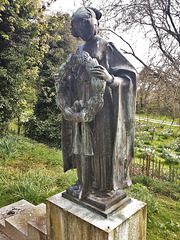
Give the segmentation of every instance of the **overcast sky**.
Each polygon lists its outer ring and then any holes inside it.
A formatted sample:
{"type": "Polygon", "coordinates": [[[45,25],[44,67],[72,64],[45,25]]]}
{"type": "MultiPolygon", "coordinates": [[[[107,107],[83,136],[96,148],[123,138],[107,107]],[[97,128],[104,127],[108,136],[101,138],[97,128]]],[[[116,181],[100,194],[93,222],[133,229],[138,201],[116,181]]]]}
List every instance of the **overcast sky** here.
{"type": "MultiPolygon", "coordinates": [[[[143,36],[139,33],[130,34],[117,32],[120,35],[128,42],[130,42],[134,49],[137,55],[145,61],[146,61],[147,57],[147,50],[146,52],[147,46],[147,42],[143,40],[143,36]]],[[[81,0],[58,0],[50,6],[52,7],[50,8],[52,12],[60,12],[69,13],[70,15],[80,7],[82,7],[81,2],[81,0]]],[[[114,42],[118,49],[122,49],[129,50],[126,44],[119,38],[115,35],[114,34],[110,34],[109,37],[109,41],[110,41],[114,42]]],[[[123,54],[134,66],[139,72],[142,68],[142,65],[133,57],[132,56],[127,54],[123,54]]],[[[96,5],[98,2],[98,0],[92,0],[93,6],[96,7],[96,5]]]]}

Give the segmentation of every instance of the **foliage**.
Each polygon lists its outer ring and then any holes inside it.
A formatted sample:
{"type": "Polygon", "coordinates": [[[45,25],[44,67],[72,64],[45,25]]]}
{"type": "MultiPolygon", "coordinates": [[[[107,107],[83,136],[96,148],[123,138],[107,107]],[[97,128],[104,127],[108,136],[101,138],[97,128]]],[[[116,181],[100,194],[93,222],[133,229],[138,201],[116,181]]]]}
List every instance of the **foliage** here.
{"type": "Polygon", "coordinates": [[[28,104],[25,95],[31,96],[30,102],[34,103],[34,95],[31,89],[38,74],[38,65],[41,60],[41,55],[35,43],[35,38],[37,38],[38,32],[42,25],[41,23],[37,21],[38,17],[42,14],[41,8],[39,0],[34,1],[20,0],[14,1],[3,1],[0,12],[0,60],[1,64],[0,73],[0,106],[1,110],[0,121],[1,125],[0,127],[2,132],[2,127],[7,124],[13,117],[18,116],[22,108],[28,104]]]}
{"type": "MultiPolygon", "coordinates": [[[[27,0],[19,0],[11,1],[5,0],[1,2],[0,11],[0,60],[1,64],[0,71],[0,133],[7,131],[9,123],[13,118],[17,118],[18,129],[18,133],[20,133],[20,126],[32,116],[33,112],[33,108],[37,100],[37,81],[45,81],[42,77],[42,70],[50,69],[50,67],[54,65],[53,61],[57,61],[64,57],[67,53],[64,53],[67,49],[62,44],[66,40],[60,41],[60,38],[63,39],[61,29],[65,32],[64,28],[65,24],[67,25],[66,17],[62,15],[48,17],[44,12],[46,8],[52,1],[46,2],[46,3],[40,0],[31,1],[27,0]],[[56,46],[56,52],[53,57],[46,56],[46,65],[45,62],[44,57],[47,52],[52,50],[52,45],[56,46]]],[[[44,85],[44,91],[49,93],[49,85],[44,85]]],[[[45,76],[50,76],[50,71],[45,76]]],[[[53,70],[51,74],[52,79],[53,70]]]]}
{"type": "Polygon", "coordinates": [[[151,141],[152,137],[151,139],[151,135],[149,131],[148,126],[144,126],[144,130],[143,128],[144,131],[141,131],[137,132],[136,136],[137,140],[142,141],[142,140],[145,141],[151,141]]]}
{"type": "Polygon", "coordinates": [[[141,148],[141,151],[144,157],[148,157],[146,156],[149,155],[153,158],[157,156],[156,155],[155,149],[152,145],[152,147],[147,147],[141,148]]]}
{"type": "Polygon", "coordinates": [[[159,155],[163,158],[164,158],[167,163],[172,163],[176,164],[180,163],[180,156],[178,156],[174,153],[172,153],[171,149],[167,148],[163,148],[162,151],[163,152],[159,155]]]}
{"type": "Polygon", "coordinates": [[[170,148],[179,153],[180,156],[180,139],[178,136],[174,141],[170,141],[172,142],[165,144],[167,145],[162,146],[165,147],[170,148]]]}
{"type": "MultiPolygon", "coordinates": [[[[168,182],[164,182],[160,180],[156,180],[148,177],[144,175],[145,176],[136,176],[132,178],[135,187],[138,183],[138,186],[142,186],[142,184],[148,188],[150,194],[155,202],[155,206],[157,206],[157,210],[153,213],[149,209],[150,213],[148,213],[147,235],[147,239],[152,240],[179,239],[180,235],[179,227],[180,223],[179,218],[180,220],[180,206],[179,202],[180,196],[180,188],[177,184],[173,184],[168,182]]],[[[142,194],[137,192],[137,197],[142,194]]],[[[149,199],[147,201],[147,207],[148,207],[149,199]]],[[[151,209],[151,204],[150,202],[149,207],[151,209]]]]}
{"type": "Polygon", "coordinates": [[[0,140],[0,156],[3,158],[1,159],[5,159],[9,157],[14,154],[15,154],[16,150],[17,152],[16,148],[16,144],[17,146],[15,138],[12,136],[5,136],[1,139],[0,140]]]}
{"type": "Polygon", "coordinates": [[[179,112],[180,112],[179,101],[180,92],[179,75],[172,74],[172,70],[168,69],[172,66],[168,66],[170,67],[164,70],[159,69],[159,75],[155,76],[152,71],[145,68],[140,72],[139,77],[138,85],[137,100],[137,113],[146,113],[147,115],[152,114],[160,115],[161,114],[165,116],[171,116],[172,120],[180,117],[179,112]]]}
{"type": "Polygon", "coordinates": [[[40,142],[42,142],[47,144],[50,146],[52,146],[60,148],[61,146],[61,117],[58,113],[57,115],[53,114],[51,115],[49,115],[47,119],[43,120],[42,120],[39,118],[33,118],[28,121],[25,126],[26,128],[25,132],[26,136],[27,136],[40,142]]]}
{"type": "Polygon", "coordinates": [[[180,215],[179,214],[180,206],[178,202],[179,201],[175,201],[168,197],[166,197],[159,195],[158,197],[159,213],[153,216],[151,223],[148,224],[147,239],[152,240],[160,240],[171,239],[175,240],[180,238],[180,224],[179,219],[180,215]]]}
{"type": "Polygon", "coordinates": [[[147,186],[151,193],[155,193],[160,194],[165,196],[170,197],[175,200],[179,201],[180,199],[180,186],[177,186],[179,185],[168,182],[163,182],[165,181],[150,178],[145,175],[140,175],[142,176],[136,176],[132,178],[133,184],[140,183],[144,185],[145,186],[147,186]]]}
{"type": "Polygon", "coordinates": [[[152,215],[158,212],[158,204],[156,200],[149,191],[147,187],[142,185],[143,184],[137,183],[126,189],[125,190],[128,196],[134,198],[138,199],[139,200],[147,203],[147,207],[148,221],[151,221],[152,215]]]}
{"type": "Polygon", "coordinates": [[[46,34],[50,36],[57,36],[56,41],[55,39],[50,37],[48,41],[49,51],[45,53],[42,65],[39,70],[39,74],[37,83],[37,87],[38,91],[37,100],[34,110],[34,114],[30,120],[25,124],[25,135],[34,139],[43,142],[52,146],[60,147],[61,141],[61,121],[60,110],[56,107],[55,95],[54,74],[58,72],[58,69],[62,63],[66,61],[67,55],[75,49],[76,40],[72,36],[70,32],[70,20],[69,15],[65,15],[57,14],[58,15],[49,16],[47,20],[48,20],[48,26],[46,34]],[[58,36],[62,36],[59,38],[58,40],[58,36]]]}
{"type": "MultiPolygon", "coordinates": [[[[5,185],[3,191],[7,194],[11,196],[9,200],[10,201],[16,201],[20,199],[29,199],[30,202],[36,204],[40,201],[43,201],[56,190],[55,184],[55,180],[48,172],[40,170],[29,170],[29,171],[25,173],[17,172],[16,176],[15,176],[11,179],[14,180],[5,185]]],[[[7,181],[4,170],[1,170],[2,177],[1,178],[1,184],[4,184],[6,180],[7,181]]],[[[9,176],[10,172],[9,170],[8,174],[9,176]]]]}

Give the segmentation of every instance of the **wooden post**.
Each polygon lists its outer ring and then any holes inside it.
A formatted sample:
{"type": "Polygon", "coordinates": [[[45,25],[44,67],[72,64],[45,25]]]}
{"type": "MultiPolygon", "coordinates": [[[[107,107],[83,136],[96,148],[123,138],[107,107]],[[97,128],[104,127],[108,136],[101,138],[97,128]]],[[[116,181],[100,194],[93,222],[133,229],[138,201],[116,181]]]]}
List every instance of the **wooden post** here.
{"type": "Polygon", "coordinates": [[[149,176],[150,166],[150,155],[147,155],[146,168],[146,175],[149,176]]]}
{"type": "Polygon", "coordinates": [[[158,171],[159,175],[159,180],[160,178],[160,172],[161,164],[161,160],[159,160],[159,173],[158,171]]]}
{"type": "Polygon", "coordinates": [[[161,169],[161,176],[164,177],[164,170],[163,172],[164,168],[164,161],[161,169]]]}
{"type": "Polygon", "coordinates": [[[154,158],[153,158],[152,171],[152,178],[154,178],[154,158]]]}
{"type": "Polygon", "coordinates": [[[175,166],[173,164],[173,169],[172,182],[174,182],[175,172],[175,166]]]}
{"type": "Polygon", "coordinates": [[[178,169],[176,167],[176,181],[175,181],[177,185],[177,181],[178,169]]]}
{"type": "Polygon", "coordinates": [[[171,164],[170,162],[169,169],[169,182],[171,182],[171,164]]]}
{"type": "Polygon", "coordinates": [[[157,177],[157,159],[154,161],[156,161],[155,168],[155,174],[157,177]]]}
{"type": "Polygon", "coordinates": [[[144,154],[143,156],[143,176],[144,174],[144,154]]]}

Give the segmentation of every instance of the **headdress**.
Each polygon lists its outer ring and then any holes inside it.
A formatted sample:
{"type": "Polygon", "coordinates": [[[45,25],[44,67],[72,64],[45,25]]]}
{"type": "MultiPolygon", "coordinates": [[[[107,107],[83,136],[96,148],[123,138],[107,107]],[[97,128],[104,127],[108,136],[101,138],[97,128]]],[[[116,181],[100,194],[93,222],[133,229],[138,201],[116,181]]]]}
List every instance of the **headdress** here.
{"type": "Polygon", "coordinates": [[[88,7],[82,7],[80,8],[73,14],[72,19],[73,20],[80,18],[84,18],[95,17],[98,21],[101,18],[102,14],[100,11],[94,8],[88,7]]]}

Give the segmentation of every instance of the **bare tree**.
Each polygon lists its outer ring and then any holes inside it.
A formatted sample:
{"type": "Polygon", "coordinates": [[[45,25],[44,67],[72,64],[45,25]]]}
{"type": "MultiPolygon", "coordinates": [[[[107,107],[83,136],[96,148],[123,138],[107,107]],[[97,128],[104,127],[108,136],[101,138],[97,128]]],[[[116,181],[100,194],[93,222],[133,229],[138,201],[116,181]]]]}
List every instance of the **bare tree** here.
{"type": "MultiPolygon", "coordinates": [[[[166,72],[164,70],[163,75],[163,77],[161,72],[161,77],[157,77],[150,71],[146,68],[145,68],[140,72],[139,77],[139,79],[137,99],[137,111],[140,113],[144,113],[148,115],[149,113],[158,114],[158,115],[162,114],[167,116],[171,116],[173,120],[180,117],[179,112],[180,114],[180,87],[179,82],[176,81],[177,77],[175,74],[168,69],[166,72]]],[[[180,77],[179,80],[180,82],[180,77]]]]}
{"type": "MultiPolygon", "coordinates": [[[[151,57],[148,63],[144,63],[143,59],[138,58],[138,54],[136,54],[132,47],[126,53],[132,54],[136,58],[141,61],[144,66],[151,65],[165,67],[165,68],[171,64],[174,69],[178,72],[180,72],[179,64],[180,62],[180,55],[179,51],[180,41],[180,7],[179,0],[112,0],[102,0],[98,2],[98,8],[103,12],[104,20],[110,27],[118,33],[120,32],[131,31],[136,29],[137,33],[141,31],[150,44],[149,47],[149,51],[155,53],[150,55],[151,57]]],[[[83,5],[88,6],[95,3],[95,1],[83,0],[83,5]]],[[[97,7],[97,1],[96,4],[97,7]]]]}
{"type": "Polygon", "coordinates": [[[144,67],[144,68],[140,75],[139,82],[139,94],[138,103],[145,107],[149,106],[148,103],[154,104],[160,111],[169,112],[172,116],[176,117],[180,111],[180,62],[180,5],[179,0],[109,0],[91,1],[83,0],[84,6],[90,6],[93,2],[93,6],[98,7],[103,13],[104,26],[103,29],[113,32],[126,43],[128,48],[122,50],[125,54],[130,54],[136,58],[144,67]],[[142,36],[149,43],[149,47],[147,50],[149,57],[147,62],[142,56],[141,58],[138,51],[134,49],[127,39],[122,38],[122,34],[123,32],[134,33],[134,39],[138,39],[137,35],[142,36]]]}

